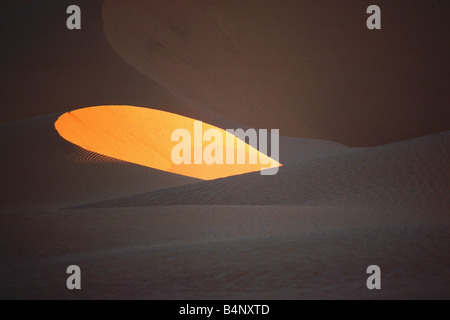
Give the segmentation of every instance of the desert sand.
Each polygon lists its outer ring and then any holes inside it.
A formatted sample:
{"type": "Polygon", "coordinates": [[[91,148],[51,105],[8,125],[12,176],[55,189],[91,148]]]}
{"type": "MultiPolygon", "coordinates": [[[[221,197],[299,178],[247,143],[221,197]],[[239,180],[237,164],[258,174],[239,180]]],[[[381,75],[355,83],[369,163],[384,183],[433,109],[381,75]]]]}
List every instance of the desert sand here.
{"type": "MultiPolygon", "coordinates": [[[[300,139],[297,143],[305,152],[310,148],[312,153],[302,161],[297,155],[287,160],[276,176],[263,177],[256,173],[203,182],[121,162],[91,156],[77,157],[81,152],[56,135],[51,125],[55,117],[51,117],[47,127],[48,137],[39,135],[40,141],[58,140],[56,149],[47,149],[48,153],[18,152],[15,161],[23,161],[23,177],[14,171],[16,185],[7,183],[8,200],[15,205],[1,210],[1,298],[101,299],[106,298],[182,299],[285,299],[352,298],[356,299],[449,298],[449,186],[450,132],[373,148],[347,148],[330,143],[300,139]],[[84,270],[81,292],[70,292],[65,287],[65,267],[78,264],[84,270]],[[365,269],[372,264],[379,264],[383,271],[383,289],[378,293],[365,288],[365,269]],[[25,170],[30,158],[38,162],[40,170],[25,170]],[[146,189],[154,191],[123,197],[132,191],[139,192],[146,189]],[[93,203],[88,201],[115,198],[93,203]]],[[[18,136],[33,125],[26,121],[15,125],[18,136]]],[[[2,129],[12,133],[11,125],[3,125],[2,129]]],[[[33,141],[29,135],[22,146],[33,141]]],[[[41,126],[46,117],[35,121],[41,126]]],[[[292,149],[293,141],[290,137],[288,145],[292,149]]]]}
{"type": "Polygon", "coordinates": [[[368,4],[357,0],[348,1],[344,4],[335,1],[261,0],[240,1],[204,0],[185,1],[175,0],[162,1],[150,0],[134,3],[117,0],[107,0],[103,9],[104,30],[109,43],[123,59],[136,69],[191,105],[214,111],[224,117],[256,128],[280,128],[283,135],[335,141],[352,146],[374,146],[448,130],[449,107],[448,78],[450,48],[447,44],[447,31],[450,26],[444,12],[450,9],[450,5],[444,2],[400,1],[379,0],[376,4],[383,8],[383,31],[370,33],[365,26],[365,14],[368,4]]]}
{"type": "MultiPolygon", "coordinates": [[[[9,81],[5,83],[4,115],[0,127],[2,197],[0,204],[0,298],[7,299],[380,299],[450,299],[450,128],[444,118],[448,102],[440,89],[445,85],[439,81],[435,87],[423,80],[441,72],[434,58],[416,67],[424,70],[407,71],[411,62],[426,56],[429,51],[420,51],[381,77],[404,53],[401,48],[390,61],[387,52],[369,73],[372,80],[361,83],[358,75],[378,42],[372,39],[358,45],[360,51],[331,52],[326,48],[343,48],[354,40],[339,37],[332,43],[307,38],[312,15],[298,12],[309,8],[286,0],[272,13],[273,1],[261,1],[255,12],[235,1],[139,1],[134,7],[122,1],[79,1],[84,13],[83,30],[77,34],[57,27],[66,18],[52,19],[71,2],[38,0],[2,14],[2,25],[17,30],[1,37],[6,45],[2,58],[9,81]],[[65,112],[86,106],[121,104],[155,108],[198,119],[222,128],[253,127],[280,128],[280,170],[276,176],[262,176],[257,172],[206,181],[121,161],[84,150],[60,137],[54,123],[65,112]],[[68,291],[66,268],[74,263],[82,269],[82,291],[68,291]],[[382,290],[370,291],[366,287],[368,265],[380,265],[382,272],[382,290]],[[379,94],[368,100],[366,92],[382,78],[395,83],[408,79],[398,92],[381,84],[379,94]],[[424,90],[411,97],[406,94],[417,82],[420,74],[424,90]],[[292,39],[300,35],[308,42],[302,49],[292,39]],[[336,75],[330,71],[337,65],[343,66],[336,75]],[[26,19],[34,28],[20,27],[26,19]],[[313,54],[318,47],[323,49],[318,57],[313,54]],[[282,32],[296,27],[299,33],[282,32]],[[330,106],[347,106],[337,111],[330,106]]],[[[354,19],[324,21],[317,33],[326,39],[334,24],[353,28],[354,19]]],[[[436,58],[446,55],[435,38],[427,40],[436,58]]],[[[326,4],[320,1],[310,9],[320,13],[326,4]]],[[[392,49],[398,35],[385,39],[392,49]]],[[[338,8],[333,5],[324,11],[328,17],[338,8]]]]}

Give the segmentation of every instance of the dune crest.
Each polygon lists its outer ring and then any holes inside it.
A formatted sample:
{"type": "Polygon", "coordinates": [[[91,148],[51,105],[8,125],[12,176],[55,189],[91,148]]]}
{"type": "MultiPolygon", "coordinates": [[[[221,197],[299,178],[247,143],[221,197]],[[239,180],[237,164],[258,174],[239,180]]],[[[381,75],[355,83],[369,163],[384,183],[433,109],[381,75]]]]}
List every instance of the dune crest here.
{"type": "MultiPolygon", "coordinates": [[[[175,164],[172,160],[172,151],[177,143],[170,140],[173,132],[180,129],[188,131],[193,138],[196,134],[195,125],[196,120],[171,113],[153,109],[128,106],[100,106],[80,109],[63,114],[55,123],[55,127],[63,138],[85,149],[103,155],[152,168],[205,180],[209,180],[256,171],[279,166],[278,162],[274,161],[246,143],[238,143],[238,138],[220,128],[208,124],[202,123],[203,132],[214,129],[221,134],[224,140],[211,142],[214,146],[222,147],[224,160],[229,149],[228,141],[229,137],[234,145],[232,152],[235,156],[240,151],[244,152],[248,160],[252,154],[258,161],[254,164],[246,160],[244,164],[235,163],[231,164],[226,162],[209,164],[175,164]]],[[[191,154],[197,153],[195,149],[201,147],[192,145],[191,154]]],[[[209,145],[203,144],[201,154],[209,145]]],[[[201,132],[200,140],[204,137],[201,132]]]]}

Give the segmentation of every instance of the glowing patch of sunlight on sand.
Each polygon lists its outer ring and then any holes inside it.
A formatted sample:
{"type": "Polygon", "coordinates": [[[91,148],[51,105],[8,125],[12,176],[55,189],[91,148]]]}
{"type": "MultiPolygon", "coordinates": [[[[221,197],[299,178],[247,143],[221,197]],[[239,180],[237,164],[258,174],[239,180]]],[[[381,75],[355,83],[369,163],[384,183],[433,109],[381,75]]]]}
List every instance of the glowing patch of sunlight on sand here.
{"type": "MultiPolygon", "coordinates": [[[[235,141],[234,145],[235,159],[239,145],[244,145],[246,156],[246,164],[188,164],[174,165],[171,159],[172,148],[179,143],[171,140],[173,131],[180,128],[188,130],[194,138],[194,119],[163,111],[145,108],[129,106],[100,106],[80,109],[63,114],[55,123],[55,128],[64,139],[87,150],[113,158],[164,171],[201,179],[209,180],[252,172],[282,165],[247,144],[242,143],[236,144],[237,138],[232,136],[235,141]],[[257,164],[248,164],[249,155],[257,152],[258,160],[257,164]]],[[[203,123],[203,132],[209,129],[218,129],[222,134],[225,140],[231,134],[217,127],[203,123]]],[[[203,150],[207,145],[211,142],[203,142],[203,150]]],[[[223,148],[225,162],[226,148],[223,148]]],[[[191,151],[193,158],[194,152],[194,147],[191,151]]],[[[224,143],[219,143],[222,147],[224,143]]]]}

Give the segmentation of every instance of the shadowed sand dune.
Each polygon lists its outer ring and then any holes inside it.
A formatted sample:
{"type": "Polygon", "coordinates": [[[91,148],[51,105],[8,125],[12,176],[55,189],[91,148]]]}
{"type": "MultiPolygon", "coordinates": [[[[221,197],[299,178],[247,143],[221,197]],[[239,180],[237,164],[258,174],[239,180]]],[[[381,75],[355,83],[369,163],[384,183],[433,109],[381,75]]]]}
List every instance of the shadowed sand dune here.
{"type": "MultiPolygon", "coordinates": [[[[175,174],[160,171],[125,162],[109,161],[98,161],[98,154],[90,153],[85,159],[97,159],[97,161],[81,162],[77,160],[80,153],[79,148],[60,137],[54,127],[54,123],[58,118],[59,114],[55,114],[27,120],[0,125],[0,144],[3,150],[0,155],[2,186],[2,198],[1,207],[60,207],[70,203],[77,203],[91,199],[95,201],[100,198],[130,194],[188,183],[192,183],[199,180],[175,174]]],[[[111,160],[105,157],[104,160],[111,160]]]]}
{"type": "Polygon", "coordinates": [[[226,118],[257,128],[280,128],[282,135],[305,137],[336,141],[351,146],[370,146],[403,140],[449,129],[448,87],[449,49],[446,31],[450,23],[446,16],[450,5],[444,1],[381,0],[377,2],[383,13],[383,29],[372,33],[365,27],[366,10],[370,3],[357,0],[348,1],[344,4],[338,1],[258,0],[243,1],[201,0],[145,0],[130,2],[118,0],[106,0],[103,9],[104,29],[110,44],[124,60],[188,104],[217,112],[226,118]]]}
{"type": "Polygon", "coordinates": [[[320,298],[383,299],[450,299],[450,185],[450,133],[448,129],[448,58],[446,1],[377,1],[383,7],[383,31],[368,34],[364,25],[366,1],[229,0],[204,0],[76,1],[82,8],[82,31],[72,33],[65,28],[65,10],[73,1],[37,0],[24,7],[2,13],[0,30],[2,42],[3,111],[0,128],[2,199],[0,208],[0,298],[75,299],[91,298],[206,299],[297,299],[320,298]],[[280,128],[282,133],[301,137],[280,137],[280,162],[284,165],[276,176],[262,176],[256,172],[207,182],[115,160],[84,150],[60,138],[53,124],[63,112],[93,105],[125,104],[159,108],[225,128],[248,127],[280,128]],[[375,264],[382,268],[382,291],[370,291],[366,288],[367,266],[375,264]],[[67,266],[77,264],[82,268],[82,291],[66,290],[67,266]],[[355,146],[376,145],[418,136],[422,137],[371,148],[350,148],[333,141],[355,146]]]}
{"type": "Polygon", "coordinates": [[[355,0],[345,5],[323,1],[270,0],[258,1],[140,1],[131,3],[124,1],[81,0],[76,3],[82,8],[82,31],[69,31],[66,27],[66,8],[73,3],[68,0],[38,0],[23,6],[5,4],[5,8],[18,7],[2,13],[0,24],[3,88],[2,100],[5,106],[0,119],[2,123],[94,105],[125,104],[154,107],[202,120],[223,127],[224,118],[252,127],[281,128],[281,134],[330,140],[353,146],[375,145],[424,135],[448,129],[448,63],[446,57],[450,55],[445,32],[450,21],[445,17],[449,3],[441,1],[381,1],[385,28],[394,32],[367,33],[364,23],[365,3],[355,0]],[[405,22],[397,16],[408,17],[405,22]]]}
{"type": "MultiPolygon", "coordinates": [[[[291,159],[273,178],[250,174],[136,195],[67,210],[15,211],[4,210],[1,215],[0,249],[3,253],[0,265],[2,278],[0,297],[77,299],[88,298],[209,299],[315,299],[319,298],[376,299],[446,299],[450,298],[449,209],[449,156],[450,132],[443,133],[374,148],[354,149],[331,145],[334,154],[325,155],[326,143],[319,143],[309,160],[302,162],[291,159]],[[65,267],[75,262],[83,268],[83,290],[73,293],[65,289],[65,267]],[[366,288],[366,268],[375,263],[382,269],[382,291],[371,291],[366,288]]],[[[314,145],[314,141],[300,140],[303,145],[314,145]]]]}
{"type": "Polygon", "coordinates": [[[2,43],[1,63],[3,83],[1,123],[53,113],[70,111],[74,109],[96,105],[127,104],[158,108],[184,115],[202,119],[210,123],[219,124],[222,123],[206,110],[200,112],[185,103],[160,85],[140,73],[124,62],[110,46],[104,34],[102,19],[102,10],[103,0],[81,0],[76,3],[82,10],[82,30],[70,31],[66,28],[66,8],[74,2],[67,0],[38,0],[2,15],[0,21],[0,36],[2,43]]]}
{"type": "Polygon", "coordinates": [[[277,175],[264,177],[253,174],[249,174],[163,190],[87,205],[86,208],[105,208],[162,205],[204,205],[208,204],[261,205],[334,205],[341,204],[364,205],[368,207],[399,208],[406,210],[423,210],[432,213],[447,213],[450,206],[450,187],[447,183],[450,179],[450,131],[397,143],[372,148],[356,149],[336,155],[301,164],[293,164],[282,167],[277,175]]]}
{"type": "MultiPolygon", "coordinates": [[[[277,176],[271,177],[250,174],[131,196],[66,210],[13,210],[3,209],[0,215],[0,249],[2,253],[0,264],[0,297],[12,298],[103,299],[108,298],[187,299],[387,299],[446,299],[450,297],[449,208],[449,156],[450,132],[443,133],[375,148],[353,149],[323,142],[300,140],[301,145],[318,146],[304,162],[289,159],[277,176]],[[65,267],[76,262],[83,270],[83,290],[75,293],[65,289],[65,267]],[[366,288],[366,267],[374,263],[382,268],[382,291],[371,291],[366,288]],[[327,147],[335,150],[326,156],[327,147]]],[[[78,167],[77,174],[86,173],[78,167]]]]}
{"type": "MultiPolygon", "coordinates": [[[[107,298],[189,299],[293,299],[324,298],[375,299],[449,299],[450,293],[449,216],[449,131],[438,134],[375,148],[353,149],[326,142],[288,138],[282,145],[298,150],[309,145],[312,152],[302,161],[295,152],[276,176],[245,175],[131,196],[68,210],[45,208],[2,209],[0,229],[0,274],[0,298],[102,299],[107,298]],[[74,293],[65,289],[66,268],[75,262],[83,269],[83,290],[74,293]],[[369,291],[365,286],[367,265],[378,264],[382,269],[382,291],[369,291]]],[[[164,188],[164,184],[188,183],[170,175],[143,171],[127,164],[76,164],[71,157],[79,151],[57,136],[52,126],[58,115],[1,126],[3,137],[14,139],[2,141],[9,152],[3,153],[2,163],[7,165],[14,161],[21,163],[23,171],[10,172],[5,186],[22,190],[16,197],[30,201],[31,193],[41,198],[50,191],[69,203],[80,202],[84,199],[111,196],[138,188],[164,188]],[[61,139],[58,143],[45,146],[45,141],[61,139]],[[27,167],[30,163],[35,166],[32,171],[27,167]],[[65,183],[58,178],[68,176],[65,183]],[[28,149],[19,147],[31,143],[28,149]],[[8,145],[7,141],[21,142],[8,145]]],[[[55,197],[45,201],[58,201],[55,197]]]]}
{"type": "Polygon", "coordinates": [[[300,206],[172,206],[139,208],[73,210],[60,212],[2,213],[0,248],[3,252],[0,265],[0,297],[14,298],[99,299],[115,298],[124,299],[315,299],[449,299],[450,238],[448,217],[439,219],[392,210],[382,211],[356,206],[300,206]],[[65,287],[67,265],[77,263],[83,270],[82,291],[69,292],[65,287]],[[366,288],[366,268],[377,263],[382,269],[382,291],[371,291],[366,288]]]}
{"type": "MultiPolygon", "coordinates": [[[[3,151],[0,156],[2,167],[1,179],[6,182],[2,185],[2,200],[1,207],[20,207],[38,205],[46,207],[65,207],[127,195],[185,184],[198,182],[199,180],[187,177],[117,160],[84,150],[60,137],[54,126],[60,114],[54,114],[26,120],[0,125],[0,143],[3,151]]],[[[338,153],[347,152],[352,149],[335,143],[317,140],[280,137],[280,152],[285,155],[283,158],[286,163],[306,162],[338,153]]]]}

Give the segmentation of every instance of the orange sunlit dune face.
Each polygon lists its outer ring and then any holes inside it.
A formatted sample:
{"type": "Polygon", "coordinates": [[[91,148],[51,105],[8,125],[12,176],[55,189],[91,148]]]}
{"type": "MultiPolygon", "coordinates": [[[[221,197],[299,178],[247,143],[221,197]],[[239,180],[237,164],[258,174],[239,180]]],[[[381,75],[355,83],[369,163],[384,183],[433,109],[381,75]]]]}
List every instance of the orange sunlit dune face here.
{"type": "Polygon", "coordinates": [[[210,129],[218,130],[223,135],[223,140],[202,141],[200,145],[194,143],[199,141],[198,131],[193,130],[196,120],[175,114],[153,109],[129,106],[100,106],[80,109],[63,114],[55,123],[55,128],[64,139],[87,150],[121,160],[164,171],[206,180],[210,180],[235,175],[258,171],[269,168],[281,166],[278,162],[268,157],[224,130],[208,124],[202,123],[202,133],[210,129]],[[176,164],[172,161],[173,150],[180,140],[172,141],[172,133],[178,129],[183,129],[191,134],[192,140],[190,152],[192,156],[191,164],[186,163],[176,164]],[[194,154],[202,153],[212,142],[217,147],[223,149],[223,164],[205,164],[194,164],[194,154]],[[245,152],[245,164],[237,164],[237,154],[241,151],[245,152]],[[227,164],[226,157],[227,152],[234,152],[234,164],[227,164]],[[251,165],[248,160],[250,156],[257,156],[258,161],[251,165]],[[233,139],[233,144],[226,144],[227,140],[233,139]]]}

